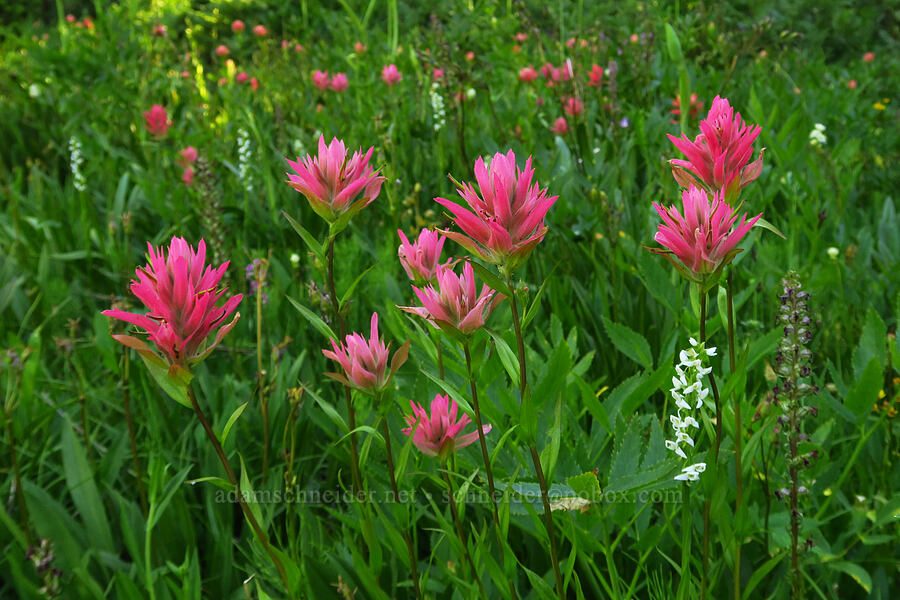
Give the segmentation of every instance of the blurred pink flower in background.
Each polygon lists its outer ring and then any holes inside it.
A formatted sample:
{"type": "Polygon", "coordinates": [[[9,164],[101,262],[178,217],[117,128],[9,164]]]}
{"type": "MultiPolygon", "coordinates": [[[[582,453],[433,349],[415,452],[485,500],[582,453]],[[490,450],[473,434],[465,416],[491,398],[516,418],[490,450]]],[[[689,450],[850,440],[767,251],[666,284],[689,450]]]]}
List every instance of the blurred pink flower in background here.
{"type": "Polygon", "coordinates": [[[489,316],[504,297],[486,285],[482,285],[480,294],[475,284],[474,271],[471,263],[465,262],[462,274],[458,276],[450,266],[438,265],[435,274],[436,281],[421,288],[413,286],[414,291],[422,306],[398,307],[404,311],[424,318],[448,333],[460,335],[470,335],[482,327],[489,316]]]}
{"type": "Polygon", "coordinates": [[[523,32],[520,32],[515,35],[516,42],[522,43],[525,42],[528,38],[527,34],[523,32]]]}
{"type": "Polygon", "coordinates": [[[252,90],[256,91],[259,87],[259,83],[257,78],[253,76],[250,80],[250,85],[252,90]]]}
{"type": "Polygon", "coordinates": [[[393,86],[402,79],[402,75],[394,64],[389,64],[384,67],[382,71],[382,78],[385,83],[389,86],[393,86]]]}
{"type": "Polygon", "coordinates": [[[324,90],[328,88],[331,82],[328,72],[324,72],[320,70],[315,70],[312,77],[313,82],[316,87],[321,90],[324,90]]]}
{"type": "Polygon", "coordinates": [[[254,26],[253,31],[254,34],[259,37],[266,36],[268,33],[266,27],[260,24],[261,25],[258,25],[254,26]]]}
{"type": "Polygon", "coordinates": [[[328,222],[333,224],[343,217],[349,219],[377,197],[385,178],[372,169],[368,164],[373,152],[373,148],[369,148],[364,156],[360,149],[348,160],[347,151],[343,142],[334,137],[330,145],[325,144],[324,136],[320,136],[318,148],[318,155],[314,158],[309,155],[295,163],[288,158],[287,162],[296,174],[288,173],[289,179],[288,184],[306,197],[314,211],[328,222]]]}
{"type": "Polygon", "coordinates": [[[182,167],[187,166],[191,164],[196,160],[198,156],[198,152],[196,148],[192,146],[188,146],[179,153],[179,157],[177,160],[177,164],[182,167]]]}
{"type": "Polygon", "coordinates": [[[472,51],[468,51],[465,55],[465,59],[470,62],[474,61],[475,57],[475,53],[472,51]]]}
{"type": "Polygon", "coordinates": [[[154,247],[148,242],[149,264],[136,270],[137,280],[132,280],[130,290],[150,310],[145,314],[135,314],[116,309],[103,311],[104,315],[130,323],[144,330],[163,356],[158,355],[143,340],[127,335],[113,335],[114,339],[136,350],[148,360],[163,361],[171,366],[187,367],[204,359],[234,326],[239,318],[238,312],[227,325],[224,320],[233,313],[242,299],[242,295],[238,294],[227,299],[222,307],[216,303],[225,296],[227,288],[216,289],[228,266],[229,261],[216,268],[206,265],[206,245],[201,239],[196,251],[183,238],[173,237],[168,249],[154,247]],[[210,345],[207,338],[217,330],[215,338],[210,345]]]}
{"type": "Polygon", "coordinates": [[[512,46],[512,51],[515,53],[519,53],[521,50],[521,46],[517,44],[512,46]]]}
{"type": "Polygon", "coordinates": [[[228,48],[224,45],[218,45],[215,51],[218,56],[226,56],[230,53],[229,52],[228,48]]]}
{"type": "Polygon", "coordinates": [[[443,79],[444,75],[444,70],[440,68],[434,68],[433,73],[433,78],[435,81],[439,81],[443,79]]]}
{"type": "Polygon", "coordinates": [[[546,79],[550,79],[553,73],[554,69],[553,65],[548,62],[541,66],[540,72],[542,76],[546,79]]]}
{"type": "Polygon", "coordinates": [[[721,190],[714,192],[711,203],[706,190],[692,185],[682,191],[683,216],[676,206],[666,208],[654,202],[654,207],[665,223],[658,226],[658,233],[653,238],[665,248],[655,249],[656,253],[665,255],[675,267],[692,280],[699,281],[706,275],[713,273],[729,263],[739,251],[735,247],[761,217],[761,213],[747,222],[746,215],[741,215],[741,219],[735,228],[738,216],[724,200],[721,190]],[[688,271],[681,268],[670,258],[673,253],[688,271]]]}
{"type": "Polygon", "coordinates": [[[238,83],[244,83],[248,81],[249,77],[248,73],[242,71],[242,72],[238,73],[235,78],[238,83]]]}
{"type": "Polygon", "coordinates": [[[547,230],[544,219],[549,209],[557,201],[557,196],[548,197],[546,188],[542,190],[537,182],[533,182],[534,171],[530,155],[522,169],[517,166],[515,153],[511,150],[506,154],[496,153],[487,167],[481,157],[476,160],[474,171],[478,186],[478,191],[470,184],[463,182],[457,192],[468,205],[468,209],[443,197],[434,199],[452,213],[454,222],[464,233],[444,231],[442,233],[485,261],[510,270],[525,260],[532,250],[543,238],[547,230]]]}
{"type": "Polygon", "coordinates": [[[854,79],[852,79],[847,82],[847,87],[850,89],[855,89],[857,86],[857,81],[854,79]]]}
{"type": "Polygon", "coordinates": [[[583,112],[584,106],[583,102],[579,99],[574,97],[570,97],[564,101],[564,111],[567,115],[575,117],[579,115],[583,112]]]}
{"type": "Polygon", "coordinates": [[[245,28],[245,24],[240,20],[234,20],[231,25],[233,32],[242,32],[245,28]]]}
{"type": "Polygon", "coordinates": [[[589,75],[589,86],[599,87],[601,84],[604,71],[603,68],[596,64],[593,64],[591,70],[588,75],[589,75]]]}
{"type": "Polygon", "coordinates": [[[442,249],[446,239],[438,232],[423,228],[415,242],[411,243],[402,230],[397,230],[402,243],[398,249],[398,256],[402,265],[410,280],[419,285],[436,281],[436,275],[439,268],[447,266],[451,263],[450,259],[441,265],[440,261],[442,249]]]}
{"type": "Polygon", "coordinates": [[[569,49],[574,47],[576,43],[576,39],[575,37],[571,37],[566,41],[566,45],[569,49]]]}
{"type": "Polygon", "coordinates": [[[72,14],[67,14],[65,18],[68,23],[73,23],[76,21],[76,17],[72,14]]]}
{"type": "Polygon", "coordinates": [[[187,79],[191,77],[191,73],[188,71],[182,71],[181,74],[180,74],[183,79],[187,79]]]}
{"type": "Polygon", "coordinates": [[[367,392],[377,392],[384,389],[397,369],[406,361],[408,348],[406,344],[396,352],[389,371],[388,366],[389,347],[384,344],[379,335],[377,313],[373,313],[371,320],[370,335],[368,339],[356,332],[345,336],[345,343],[339,344],[331,340],[332,350],[322,350],[323,355],[338,362],[345,374],[325,373],[330,377],[350,387],[367,392]]]}
{"type": "Polygon", "coordinates": [[[182,177],[182,179],[186,186],[191,186],[193,182],[193,178],[195,173],[192,167],[188,166],[184,170],[182,177]]]}
{"type": "Polygon", "coordinates": [[[349,83],[346,73],[336,73],[333,77],[330,85],[331,89],[337,92],[342,92],[346,90],[349,84],[349,83]]]}
{"type": "Polygon", "coordinates": [[[167,26],[160,24],[158,24],[153,27],[152,32],[153,35],[159,37],[167,37],[167,26]]]}
{"type": "Polygon", "coordinates": [[[538,72],[531,66],[521,68],[518,75],[520,81],[527,83],[534,81],[538,76],[538,72]]]}
{"type": "Polygon", "coordinates": [[[875,59],[875,54],[871,52],[868,52],[863,55],[862,60],[867,63],[873,62],[875,59]]]}
{"type": "Polygon", "coordinates": [[[567,134],[569,130],[567,122],[564,117],[559,117],[550,128],[552,132],[559,136],[563,136],[567,134]]]}
{"type": "MultiPolygon", "coordinates": [[[[421,451],[428,456],[438,457],[443,460],[456,449],[460,449],[473,443],[480,438],[478,431],[462,435],[463,430],[472,422],[470,417],[464,413],[457,421],[458,407],[456,402],[445,395],[437,394],[431,403],[430,408],[431,415],[420,405],[411,400],[410,402],[413,414],[404,417],[409,427],[402,430],[407,436],[412,435],[413,444],[421,451]]],[[[489,433],[493,427],[489,424],[482,426],[481,435],[489,433]]]]}
{"type": "Polygon", "coordinates": [[[724,190],[724,201],[731,203],[740,194],[740,189],[757,178],[761,172],[763,164],[763,148],[755,161],[748,164],[753,154],[753,144],[762,129],[758,126],[751,126],[744,123],[739,113],[735,113],[728,100],[716,96],[707,117],[700,124],[701,133],[692,142],[683,133],[681,139],[669,134],[668,139],[686,156],[687,160],[670,159],[676,181],[685,188],[692,184],[710,191],[724,190]]]}
{"type": "Polygon", "coordinates": [[[145,121],[145,126],[148,132],[155,137],[160,138],[166,135],[168,130],[171,125],[166,109],[162,105],[154,104],[149,110],[143,113],[145,121]]]}
{"type": "Polygon", "coordinates": [[[302,45],[298,43],[294,46],[294,48],[295,52],[300,53],[304,51],[304,49],[302,45]]]}
{"type": "Polygon", "coordinates": [[[367,46],[362,43],[363,42],[357,41],[354,45],[354,49],[355,53],[359,55],[363,54],[367,50],[367,46]]]}

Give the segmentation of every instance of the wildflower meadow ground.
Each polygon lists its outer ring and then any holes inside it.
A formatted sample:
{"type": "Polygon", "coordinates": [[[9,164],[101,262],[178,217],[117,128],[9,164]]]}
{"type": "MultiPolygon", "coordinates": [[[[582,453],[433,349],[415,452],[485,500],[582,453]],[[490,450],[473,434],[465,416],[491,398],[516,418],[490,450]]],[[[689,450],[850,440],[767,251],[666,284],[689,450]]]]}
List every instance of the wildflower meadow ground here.
{"type": "Polygon", "coordinates": [[[245,599],[796,599],[895,598],[900,590],[900,224],[895,201],[900,163],[900,20],[887,3],[509,2],[234,2],[58,0],[0,6],[0,363],[3,415],[0,455],[0,598],[245,599]]]}

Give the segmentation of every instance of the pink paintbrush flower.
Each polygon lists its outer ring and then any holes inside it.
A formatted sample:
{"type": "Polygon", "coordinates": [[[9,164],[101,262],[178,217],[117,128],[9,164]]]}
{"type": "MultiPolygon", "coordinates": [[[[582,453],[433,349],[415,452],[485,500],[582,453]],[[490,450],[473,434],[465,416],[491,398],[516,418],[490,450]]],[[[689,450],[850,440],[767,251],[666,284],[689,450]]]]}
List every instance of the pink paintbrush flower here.
{"type": "Polygon", "coordinates": [[[183,167],[188,166],[197,160],[198,156],[198,150],[192,146],[188,146],[179,153],[179,157],[177,161],[176,161],[178,165],[183,167]]]}
{"type": "Polygon", "coordinates": [[[599,87],[602,82],[603,72],[603,68],[596,64],[593,64],[590,72],[588,73],[589,77],[589,81],[588,86],[599,87]]]}
{"type": "Polygon", "coordinates": [[[556,200],[557,196],[548,197],[546,188],[541,190],[537,182],[532,183],[534,172],[531,166],[531,156],[526,161],[524,169],[517,168],[515,153],[511,150],[506,154],[496,153],[487,168],[480,156],[475,163],[474,172],[479,188],[478,193],[471,184],[463,183],[457,191],[471,210],[444,198],[434,198],[437,202],[449,210],[463,233],[443,231],[446,236],[460,244],[472,253],[486,261],[506,269],[511,270],[523,262],[534,248],[543,238],[547,230],[544,220],[545,215],[556,200]]]}
{"type": "Polygon", "coordinates": [[[326,90],[330,86],[331,82],[328,72],[324,72],[320,70],[315,70],[312,77],[313,82],[315,86],[320,90],[326,90]]]}
{"type": "Polygon", "coordinates": [[[746,215],[741,215],[741,221],[737,223],[738,216],[724,200],[722,190],[713,193],[712,204],[706,191],[692,185],[682,192],[683,216],[675,206],[667,208],[657,203],[652,204],[664,222],[660,225],[654,239],[664,247],[652,251],[665,255],[679,271],[692,281],[702,282],[711,274],[719,273],[720,269],[730,263],[740,250],[735,247],[761,217],[761,213],[748,221],[746,215]],[[682,263],[683,267],[671,258],[672,253],[682,263]]]}
{"type": "Polygon", "coordinates": [[[171,125],[171,121],[169,121],[166,109],[162,105],[154,104],[149,110],[143,113],[145,121],[145,127],[150,134],[158,138],[164,137],[171,125]]]}
{"type": "Polygon", "coordinates": [[[254,26],[253,31],[254,34],[259,37],[266,36],[268,33],[267,28],[262,24],[254,26]]]}
{"type": "Polygon", "coordinates": [[[459,277],[450,266],[438,265],[435,276],[437,282],[421,288],[412,287],[422,306],[412,307],[399,307],[404,311],[421,316],[449,334],[466,336],[473,333],[484,325],[485,321],[504,297],[483,284],[480,294],[475,284],[474,271],[471,263],[466,262],[459,277]]]}
{"type": "Polygon", "coordinates": [[[520,81],[527,83],[534,81],[538,76],[538,72],[531,66],[521,68],[518,75],[520,81]]]}
{"type": "Polygon", "coordinates": [[[397,83],[402,79],[402,75],[394,64],[389,64],[384,67],[382,73],[382,78],[385,83],[390,87],[391,87],[397,83]]]}
{"type": "Polygon", "coordinates": [[[103,311],[104,315],[130,323],[143,329],[162,355],[155,352],[142,340],[128,335],[113,335],[117,341],[136,350],[147,359],[166,363],[171,367],[189,367],[205,358],[234,326],[239,318],[239,313],[226,325],[225,320],[234,312],[242,298],[241,293],[228,298],[222,307],[216,304],[225,295],[227,288],[216,289],[228,266],[229,261],[216,268],[206,264],[206,245],[201,239],[196,251],[182,238],[173,237],[167,252],[163,247],[155,248],[148,242],[148,264],[136,270],[137,280],[132,280],[130,290],[150,310],[145,314],[135,314],[116,309],[103,311]],[[207,339],[214,331],[216,335],[211,344],[207,339]]]}
{"type": "Polygon", "coordinates": [[[564,112],[568,115],[574,117],[578,116],[583,112],[584,108],[584,103],[579,99],[574,97],[570,97],[565,100],[563,106],[564,112]]]}
{"type": "MultiPolygon", "coordinates": [[[[463,430],[472,422],[470,417],[464,413],[457,421],[458,407],[456,402],[445,395],[437,394],[430,405],[431,416],[420,404],[410,401],[413,414],[404,417],[409,427],[402,430],[407,436],[412,435],[413,444],[426,455],[444,459],[456,449],[460,449],[475,442],[479,437],[479,431],[463,434],[463,430]]],[[[482,426],[481,435],[489,433],[493,427],[489,424],[482,426]]]]}
{"type": "Polygon", "coordinates": [[[437,232],[426,229],[422,229],[416,241],[411,244],[402,230],[397,230],[402,242],[398,250],[399,259],[410,280],[417,285],[435,282],[437,272],[441,266],[445,267],[450,264],[450,260],[441,265],[440,260],[442,249],[446,238],[437,232]]]}
{"type": "Polygon", "coordinates": [[[404,344],[394,355],[389,370],[388,365],[389,348],[378,336],[378,313],[373,313],[371,320],[371,328],[369,340],[357,332],[346,336],[345,343],[339,344],[331,340],[332,350],[322,350],[325,357],[339,362],[345,374],[326,373],[326,375],[350,387],[369,393],[379,392],[385,388],[396,371],[406,361],[408,354],[408,343],[404,344]]]}
{"type": "Polygon", "coordinates": [[[287,162],[296,174],[288,174],[289,179],[288,184],[306,197],[315,212],[335,227],[345,226],[353,216],[369,204],[379,195],[381,186],[385,179],[368,165],[373,152],[372,146],[363,156],[361,149],[348,159],[347,150],[343,142],[335,138],[326,146],[324,136],[320,136],[318,154],[315,158],[309,155],[295,162],[288,159],[287,162]]]}
{"type": "Polygon", "coordinates": [[[333,77],[330,85],[332,90],[340,93],[345,91],[349,85],[348,76],[344,73],[336,73],[333,77]]]}
{"type": "Polygon", "coordinates": [[[566,135],[568,133],[569,129],[566,119],[563,117],[559,117],[554,123],[554,125],[550,127],[551,131],[557,135],[562,136],[566,135]]]}
{"type": "Polygon", "coordinates": [[[195,173],[193,167],[187,166],[184,170],[183,174],[182,179],[186,186],[191,186],[193,182],[194,175],[195,173]]]}
{"type": "Polygon", "coordinates": [[[245,28],[245,24],[240,20],[234,20],[231,25],[232,30],[237,33],[238,32],[242,32],[245,28]]]}
{"type": "Polygon", "coordinates": [[[224,45],[218,45],[215,51],[218,56],[227,56],[229,53],[229,49],[224,45]]]}
{"type": "Polygon", "coordinates": [[[681,139],[668,134],[670,141],[686,156],[687,160],[674,159],[670,161],[676,181],[685,188],[692,184],[698,187],[704,187],[709,191],[724,190],[724,200],[730,204],[737,198],[741,189],[759,176],[763,165],[763,149],[756,160],[748,164],[753,154],[753,144],[762,129],[758,126],[751,126],[744,123],[739,113],[735,113],[728,100],[716,96],[707,117],[700,124],[701,133],[692,142],[683,133],[681,139]]]}

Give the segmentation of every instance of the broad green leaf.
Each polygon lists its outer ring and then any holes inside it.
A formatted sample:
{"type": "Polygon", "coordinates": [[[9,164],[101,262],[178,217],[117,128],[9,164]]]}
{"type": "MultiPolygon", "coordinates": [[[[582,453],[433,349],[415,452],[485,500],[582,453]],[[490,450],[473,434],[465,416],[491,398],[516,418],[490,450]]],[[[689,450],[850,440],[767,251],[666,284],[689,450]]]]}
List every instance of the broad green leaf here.
{"type": "Polygon", "coordinates": [[[312,253],[323,263],[325,259],[325,251],[323,247],[310,232],[305,229],[301,224],[290,216],[286,211],[282,211],[283,214],[293,228],[298,234],[312,253]]]}
{"type": "Polygon", "coordinates": [[[606,333],[617,350],[648,370],[653,369],[653,357],[649,344],[644,337],[626,326],[613,322],[605,317],[601,317],[606,333]]]}
{"type": "Polygon", "coordinates": [[[62,428],[61,446],[63,467],[67,486],[79,515],[84,525],[86,535],[92,547],[103,551],[114,552],[112,536],[102,499],[94,480],[92,471],[80,439],[76,437],[70,423],[65,421],[62,428]]]}
{"type": "Polygon", "coordinates": [[[852,359],[854,375],[858,380],[872,359],[876,358],[881,366],[886,363],[886,341],[887,329],[883,321],[874,308],[870,307],[867,312],[864,326],[858,344],[853,353],[852,359]]]}
{"type": "Polygon", "coordinates": [[[513,385],[518,388],[520,384],[520,372],[518,358],[500,334],[489,329],[485,328],[493,340],[502,364],[507,372],[513,385]]]}
{"type": "Polygon", "coordinates": [[[861,376],[856,383],[850,390],[845,400],[844,404],[858,419],[870,411],[872,406],[877,400],[877,396],[883,382],[882,371],[882,366],[878,358],[872,358],[864,370],[861,376]]]}
{"type": "Polygon", "coordinates": [[[483,282],[491,288],[504,295],[508,298],[511,294],[510,290],[506,283],[501,278],[479,262],[471,258],[467,261],[472,265],[474,271],[483,282]]]}
{"type": "Polygon", "coordinates": [[[867,571],[858,564],[847,561],[839,561],[827,563],[832,569],[842,572],[848,575],[868,593],[871,593],[872,584],[871,577],[867,571]]]}

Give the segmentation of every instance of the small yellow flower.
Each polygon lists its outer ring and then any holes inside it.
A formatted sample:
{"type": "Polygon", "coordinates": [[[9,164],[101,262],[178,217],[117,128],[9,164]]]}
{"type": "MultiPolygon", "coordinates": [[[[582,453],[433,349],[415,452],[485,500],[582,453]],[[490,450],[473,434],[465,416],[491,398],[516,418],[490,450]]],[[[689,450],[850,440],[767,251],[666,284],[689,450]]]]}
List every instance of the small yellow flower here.
{"type": "Polygon", "coordinates": [[[886,109],[886,105],[881,102],[875,102],[873,105],[874,110],[883,111],[886,109]]]}

